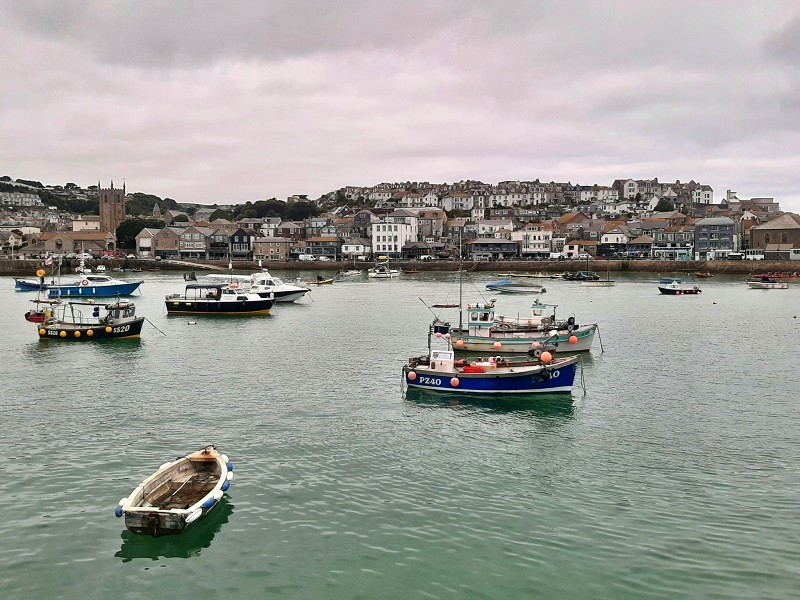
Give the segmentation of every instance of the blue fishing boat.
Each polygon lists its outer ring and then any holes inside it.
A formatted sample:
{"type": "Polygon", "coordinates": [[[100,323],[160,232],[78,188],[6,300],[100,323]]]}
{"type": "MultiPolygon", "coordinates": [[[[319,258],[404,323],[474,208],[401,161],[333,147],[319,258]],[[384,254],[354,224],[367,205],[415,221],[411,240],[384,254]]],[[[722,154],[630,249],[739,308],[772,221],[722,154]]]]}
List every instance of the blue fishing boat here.
{"type": "Polygon", "coordinates": [[[449,347],[445,350],[431,349],[432,326],[429,332],[429,351],[427,355],[411,358],[403,368],[404,381],[409,388],[464,394],[492,394],[570,393],[575,379],[579,358],[575,356],[558,358],[554,357],[555,347],[547,342],[530,350],[527,357],[516,357],[512,358],[494,357],[456,360],[447,334],[436,333],[434,337],[446,340],[449,347]]]}
{"type": "Polygon", "coordinates": [[[134,281],[126,281],[115,279],[107,275],[89,274],[83,276],[81,280],[68,284],[47,285],[46,290],[50,298],[59,298],[80,297],[78,298],[129,296],[134,294],[144,280],[134,281]]]}

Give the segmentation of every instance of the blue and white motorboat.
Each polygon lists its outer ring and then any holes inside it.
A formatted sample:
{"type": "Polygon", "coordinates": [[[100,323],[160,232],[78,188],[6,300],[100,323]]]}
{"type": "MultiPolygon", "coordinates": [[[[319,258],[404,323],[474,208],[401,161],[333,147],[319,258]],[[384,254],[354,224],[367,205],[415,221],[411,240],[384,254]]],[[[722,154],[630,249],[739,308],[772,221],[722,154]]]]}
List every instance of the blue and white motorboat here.
{"type": "Polygon", "coordinates": [[[431,335],[429,332],[429,354],[410,359],[403,367],[404,382],[410,388],[462,394],[490,394],[570,393],[573,386],[579,360],[577,356],[555,358],[553,345],[546,343],[530,350],[528,357],[503,358],[499,356],[469,360],[456,360],[448,335],[436,334],[436,338],[448,340],[448,350],[435,350],[430,348],[431,335]]]}
{"type": "Polygon", "coordinates": [[[678,277],[661,277],[659,280],[659,284],[664,285],[668,285],[674,282],[679,284],[682,283],[682,279],[678,277]]]}
{"type": "Polygon", "coordinates": [[[546,289],[542,285],[524,281],[516,281],[504,280],[498,282],[487,284],[485,287],[488,291],[504,293],[529,294],[531,293],[536,294],[546,293],[546,289]]]}
{"type": "Polygon", "coordinates": [[[133,295],[144,281],[126,281],[115,279],[107,275],[89,274],[83,276],[81,280],[67,284],[49,284],[46,288],[49,298],[88,297],[104,297],[127,296],[133,295]]]}

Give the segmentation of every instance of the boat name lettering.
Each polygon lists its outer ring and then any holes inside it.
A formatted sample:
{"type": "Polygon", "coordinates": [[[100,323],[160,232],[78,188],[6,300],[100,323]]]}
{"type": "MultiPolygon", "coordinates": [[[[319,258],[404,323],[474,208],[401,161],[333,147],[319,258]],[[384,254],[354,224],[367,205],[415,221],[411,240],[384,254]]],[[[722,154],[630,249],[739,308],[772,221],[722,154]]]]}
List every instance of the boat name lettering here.
{"type": "Polygon", "coordinates": [[[124,326],[119,326],[115,327],[112,329],[112,333],[122,333],[126,332],[130,329],[130,325],[122,325],[124,326]]]}
{"type": "Polygon", "coordinates": [[[426,376],[420,376],[420,383],[433,385],[437,385],[437,386],[442,384],[442,380],[439,378],[430,377],[426,376]]]}

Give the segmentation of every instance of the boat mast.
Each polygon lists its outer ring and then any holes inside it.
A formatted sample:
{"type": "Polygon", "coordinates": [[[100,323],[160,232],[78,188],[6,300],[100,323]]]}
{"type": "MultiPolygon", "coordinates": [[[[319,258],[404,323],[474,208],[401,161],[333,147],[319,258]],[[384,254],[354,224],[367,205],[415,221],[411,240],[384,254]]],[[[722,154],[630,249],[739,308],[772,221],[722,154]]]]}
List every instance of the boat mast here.
{"type": "Polygon", "coordinates": [[[463,297],[463,275],[462,262],[463,258],[462,249],[462,240],[463,230],[459,230],[459,304],[459,329],[463,329],[463,313],[462,309],[463,297]]]}

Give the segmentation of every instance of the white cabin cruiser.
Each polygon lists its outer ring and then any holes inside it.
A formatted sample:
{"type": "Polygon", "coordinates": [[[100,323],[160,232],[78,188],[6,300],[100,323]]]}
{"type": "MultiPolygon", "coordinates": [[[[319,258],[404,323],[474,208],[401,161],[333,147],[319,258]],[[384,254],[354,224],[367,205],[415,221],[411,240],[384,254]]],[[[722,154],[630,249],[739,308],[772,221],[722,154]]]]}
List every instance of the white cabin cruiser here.
{"type": "Polygon", "coordinates": [[[251,277],[250,293],[256,293],[263,297],[274,297],[274,302],[294,302],[300,299],[311,290],[307,287],[285,283],[281,278],[271,275],[267,270],[262,272],[254,273],[251,277]]]}

